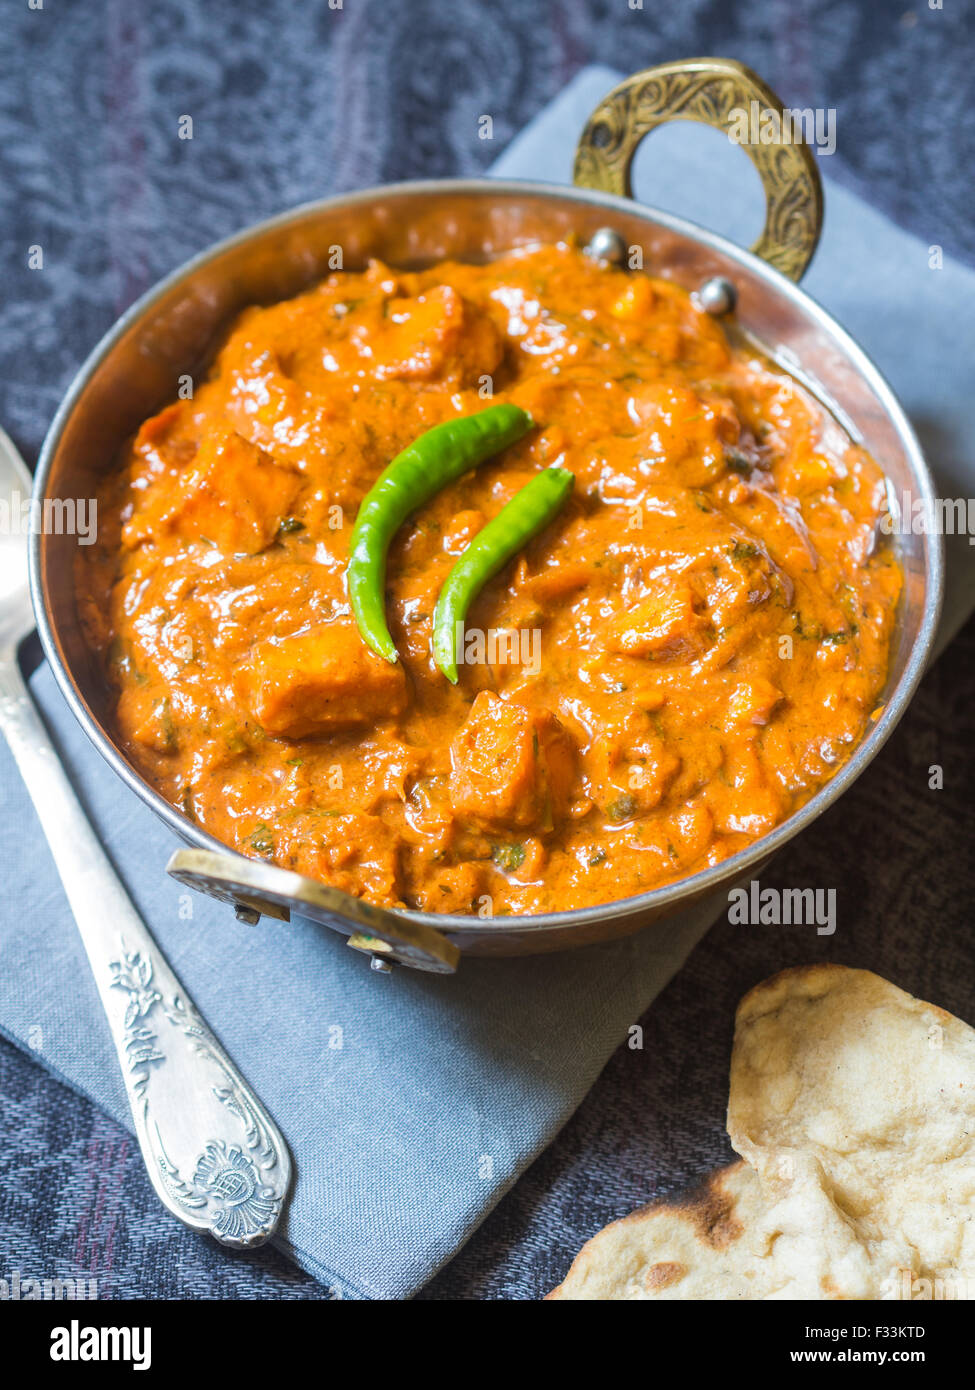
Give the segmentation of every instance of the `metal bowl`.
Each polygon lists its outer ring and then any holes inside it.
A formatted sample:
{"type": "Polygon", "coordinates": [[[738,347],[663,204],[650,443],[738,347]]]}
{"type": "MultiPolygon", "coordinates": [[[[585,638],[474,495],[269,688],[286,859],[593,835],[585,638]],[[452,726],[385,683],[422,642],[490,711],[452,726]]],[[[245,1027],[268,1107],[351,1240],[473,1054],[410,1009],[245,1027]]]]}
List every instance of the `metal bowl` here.
{"type": "MultiPolygon", "coordinates": [[[[587,123],[577,154],[576,182],[598,186],[572,189],[527,182],[452,180],[395,184],[309,204],[243,231],[191,260],[135,303],[96,347],[73,382],[46,436],[36,477],[35,496],[44,499],[90,498],[138,424],[176,394],[178,378],[204,366],[221,331],[240,308],[289,298],[329,272],[329,255],[340,245],[346,268],[357,268],[374,255],[396,266],[418,266],[446,257],[481,261],[522,245],[574,237],[585,243],[611,229],[626,247],[641,246],[645,267],[695,291],[719,276],[734,286],[735,324],[812,391],[880,462],[894,492],[933,501],[932,484],[914,433],[886,381],[859,346],[795,284],[816,247],[822,209],[818,174],[804,145],[748,147],[766,186],[767,220],[761,241],[749,253],[690,223],[627,199],[629,164],[643,134],[676,114],[728,129],[733,112],[757,98],[766,109],[782,111],[776,97],[746,69],[725,60],[705,59],[670,65],[631,77],[604,101],[587,123]]],[[[459,954],[512,955],[556,950],[628,934],[751,876],[770,855],[823,813],[865,769],[901,718],[924,670],[940,611],[943,560],[940,536],[903,534],[894,538],[905,577],[881,714],[847,763],[804,807],[768,835],[719,865],[654,891],[598,907],[495,921],[375,908],[301,876],[233,853],[164,799],[120,751],[113,732],[112,701],[102,671],[84,642],[74,593],[75,537],[37,533],[31,537],[31,581],[38,626],[48,660],[76,717],[120,778],[193,848],[175,854],[169,868],[177,878],[234,904],[243,921],[264,913],[286,919],[293,910],[337,929],[380,964],[389,959],[440,972],[455,969],[459,954]]]]}

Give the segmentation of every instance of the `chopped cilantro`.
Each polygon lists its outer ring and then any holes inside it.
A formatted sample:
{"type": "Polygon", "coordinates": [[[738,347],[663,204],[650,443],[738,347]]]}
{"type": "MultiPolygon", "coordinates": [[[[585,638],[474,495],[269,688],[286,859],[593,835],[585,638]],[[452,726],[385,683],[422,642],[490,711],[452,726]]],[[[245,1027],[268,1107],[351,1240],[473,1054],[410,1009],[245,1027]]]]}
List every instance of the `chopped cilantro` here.
{"type": "Polygon", "coordinates": [[[519,842],[511,844],[497,844],[492,846],[491,857],[496,866],[506,873],[514,872],[523,865],[525,858],[525,846],[519,842]]]}

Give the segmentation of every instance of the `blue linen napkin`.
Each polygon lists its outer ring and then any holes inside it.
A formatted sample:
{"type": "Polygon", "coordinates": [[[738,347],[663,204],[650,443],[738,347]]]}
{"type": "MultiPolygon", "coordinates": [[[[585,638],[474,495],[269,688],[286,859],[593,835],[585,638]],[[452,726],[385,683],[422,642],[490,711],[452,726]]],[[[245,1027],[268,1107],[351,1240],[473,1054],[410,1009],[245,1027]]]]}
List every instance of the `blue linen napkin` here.
{"type": "MultiPolygon", "coordinates": [[[[180,888],[163,873],[175,839],[91,750],[43,665],[31,685],[83,800],[128,888],[188,991],[281,1125],[295,1158],[296,1180],[280,1246],[339,1297],[402,1298],[414,1293],[456,1250],[573,1112],[616,1047],[725,905],[724,897],[627,941],[557,956],[504,961],[464,961],[456,978],[431,977],[403,970],[380,977],[337,937],[307,921],[242,927],[227,909],[180,888]]],[[[973,463],[965,448],[975,422],[965,364],[970,362],[975,316],[975,273],[954,264],[930,272],[926,247],[831,183],[826,234],[807,284],[877,359],[922,430],[936,423],[938,451],[930,457],[949,494],[972,492],[973,463]],[[910,340],[904,341],[904,305],[910,305],[910,340]]],[[[39,826],[6,748],[0,743],[0,860],[4,893],[0,916],[0,1031],[122,1123],[130,1122],[120,1074],[82,948],[39,826]]],[[[568,181],[575,138],[588,113],[619,75],[603,68],[585,70],[508,149],[494,170],[506,176],[568,181]]],[[[681,125],[659,145],[652,197],[665,207],[669,187],[682,188],[680,210],[710,224],[710,209],[737,205],[740,166],[718,142],[702,143],[698,128],[681,125]]],[[[975,556],[963,541],[952,549],[952,580],[943,636],[953,633],[975,601],[975,556]]]]}

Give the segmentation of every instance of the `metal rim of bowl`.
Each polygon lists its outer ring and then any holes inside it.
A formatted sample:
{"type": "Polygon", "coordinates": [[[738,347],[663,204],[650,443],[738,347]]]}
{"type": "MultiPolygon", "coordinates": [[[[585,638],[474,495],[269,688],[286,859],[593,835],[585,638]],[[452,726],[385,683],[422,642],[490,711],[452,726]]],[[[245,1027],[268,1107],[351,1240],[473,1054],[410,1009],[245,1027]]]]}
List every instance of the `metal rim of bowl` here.
{"type": "MultiPolygon", "coordinates": [[[[720,236],[689,221],[628,198],[580,188],[522,180],[448,179],[398,182],[302,204],[224,238],[177,267],[132,304],[97,343],[73,379],[45,436],[35,473],[34,496],[41,499],[65,425],[97,369],[119,341],[158,300],[201,267],[239,245],[308,217],[383,199],[454,194],[529,194],[558,201],[575,201],[639,217],[708,248],[764,278],[778,294],[795,303],[835,340],[865,379],[900,435],[926,506],[934,503],[933,481],[913,429],[888,382],[857,342],[806,292],[761,259],[720,236]]],[[[874,759],[903,715],[925,671],[940,616],[944,583],[944,546],[941,534],[927,535],[924,603],[915,640],[904,670],[879,719],[836,774],[797,811],[768,834],[718,864],[645,893],[589,907],[494,919],[498,932],[539,934],[651,912],[655,915],[742,878],[748,869],[765,861],[833,804],[874,759]]],[[[135,770],[92,715],[60,655],[41,576],[41,535],[31,531],[29,553],[30,588],[42,648],[71,711],[109,766],[182,840],[231,856],[240,853],[188,820],[135,770]]],[[[462,943],[464,936],[492,930],[490,923],[478,917],[445,915],[399,908],[385,910],[431,927],[462,943]]]]}

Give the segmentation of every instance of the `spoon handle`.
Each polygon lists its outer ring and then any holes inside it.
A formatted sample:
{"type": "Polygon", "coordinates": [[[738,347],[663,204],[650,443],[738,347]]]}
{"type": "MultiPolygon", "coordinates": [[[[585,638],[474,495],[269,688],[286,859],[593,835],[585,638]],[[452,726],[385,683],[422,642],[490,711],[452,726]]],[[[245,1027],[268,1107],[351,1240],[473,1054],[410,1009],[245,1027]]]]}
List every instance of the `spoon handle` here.
{"type": "Polygon", "coordinates": [[[128,897],[83,811],[26,688],[15,660],[0,660],[0,724],[32,798],[83,941],[117,1051],[140,1146],[152,1182],[163,1204],[186,1225],[209,1233],[226,1246],[246,1249],[263,1243],[276,1227],[290,1182],[291,1164],[287,1146],[267,1111],[217,1041],[183,989],[128,897]]]}

